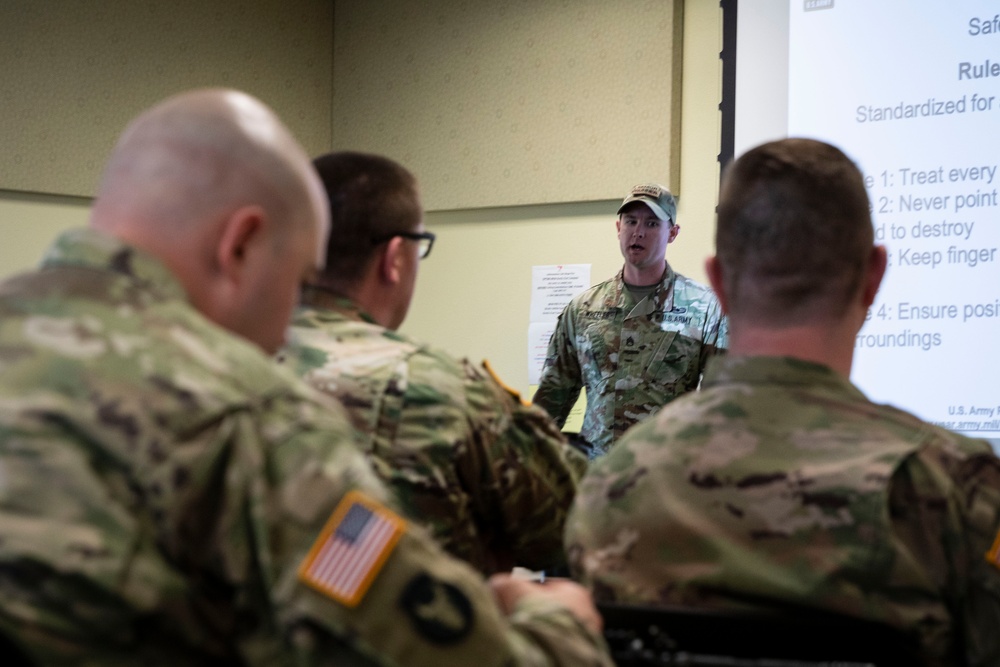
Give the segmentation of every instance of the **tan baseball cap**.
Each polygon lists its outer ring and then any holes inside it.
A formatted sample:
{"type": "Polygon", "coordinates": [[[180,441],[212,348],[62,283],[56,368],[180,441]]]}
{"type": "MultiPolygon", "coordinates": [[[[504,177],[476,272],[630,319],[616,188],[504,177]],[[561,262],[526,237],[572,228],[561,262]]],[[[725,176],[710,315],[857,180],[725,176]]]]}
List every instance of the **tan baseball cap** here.
{"type": "Polygon", "coordinates": [[[672,223],[676,220],[676,202],[674,197],[666,188],[656,183],[635,185],[623,201],[617,212],[619,215],[625,207],[633,202],[640,201],[646,204],[661,221],[672,223]]]}

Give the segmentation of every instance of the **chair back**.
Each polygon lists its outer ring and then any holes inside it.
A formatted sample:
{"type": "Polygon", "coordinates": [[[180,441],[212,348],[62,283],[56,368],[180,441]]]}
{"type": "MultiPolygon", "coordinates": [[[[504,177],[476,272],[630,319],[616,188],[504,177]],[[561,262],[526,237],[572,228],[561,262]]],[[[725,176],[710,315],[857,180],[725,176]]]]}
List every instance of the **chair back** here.
{"type": "Polygon", "coordinates": [[[904,667],[914,667],[923,664],[916,641],[890,626],[856,618],[810,610],[746,612],[670,607],[635,606],[602,603],[597,605],[604,618],[606,639],[618,667],[648,667],[662,665],[685,665],[703,667],[904,667]]]}

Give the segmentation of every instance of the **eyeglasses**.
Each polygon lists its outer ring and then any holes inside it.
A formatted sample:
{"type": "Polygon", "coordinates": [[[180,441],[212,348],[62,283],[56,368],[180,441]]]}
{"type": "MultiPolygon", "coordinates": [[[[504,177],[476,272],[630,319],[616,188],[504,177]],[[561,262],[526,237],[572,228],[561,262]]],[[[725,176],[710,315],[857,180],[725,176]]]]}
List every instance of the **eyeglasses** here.
{"type": "Polygon", "coordinates": [[[418,241],[419,245],[418,250],[418,255],[420,259],[424,259],[429,256],[436,237],[434,233],[425,231],[423,232],[394,232],[382,238],[373,240],[373,244],[377,245],[396,237],[401,237],[410,240],[418,241]]]}

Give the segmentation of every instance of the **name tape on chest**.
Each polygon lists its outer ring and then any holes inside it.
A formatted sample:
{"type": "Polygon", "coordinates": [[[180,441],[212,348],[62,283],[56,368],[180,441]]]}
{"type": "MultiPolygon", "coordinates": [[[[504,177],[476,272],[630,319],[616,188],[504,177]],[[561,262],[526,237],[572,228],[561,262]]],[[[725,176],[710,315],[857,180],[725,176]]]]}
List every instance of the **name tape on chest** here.
{"type": "Polygon", "coordinates": [[[406,529],[406,522],[392,511],[357,491],[351,491],[341,500],[298,570],[298,577],[303,583],[348,607],[355,607],[364,596],[406,529]]]}

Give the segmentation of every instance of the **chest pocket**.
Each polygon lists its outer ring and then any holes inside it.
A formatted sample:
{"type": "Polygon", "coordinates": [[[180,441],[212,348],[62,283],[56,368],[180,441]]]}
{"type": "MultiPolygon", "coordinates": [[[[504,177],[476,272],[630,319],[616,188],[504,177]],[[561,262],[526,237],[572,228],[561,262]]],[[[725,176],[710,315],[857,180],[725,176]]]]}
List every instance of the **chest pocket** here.
{"type": "Polygon", "coordinates": [[[619,375],[625,374],[631,377],[641,377],[646,380],[653,379],[651,372],[657,367],[661,365],[664,357],[669,351],[676,336],[676,332],[670,331],[665,331],[652,327],[644,326],[640,328],[625,327],[622,331],[619,352],[619,375]]]}
{"type": "Polygon", "coordinates": [[[680,391],[692,390],[697,386],[699,373],[700,344],[693,339],[675,332],[662,332],[662,337],[652,353],[648,364],[645,369],[644,377],[647,381],[663,386],[674,386],[680,391]]]}

